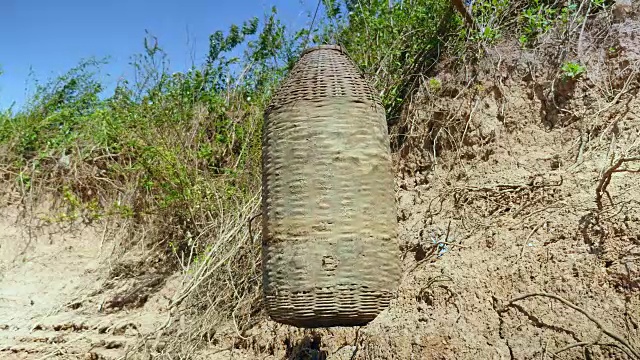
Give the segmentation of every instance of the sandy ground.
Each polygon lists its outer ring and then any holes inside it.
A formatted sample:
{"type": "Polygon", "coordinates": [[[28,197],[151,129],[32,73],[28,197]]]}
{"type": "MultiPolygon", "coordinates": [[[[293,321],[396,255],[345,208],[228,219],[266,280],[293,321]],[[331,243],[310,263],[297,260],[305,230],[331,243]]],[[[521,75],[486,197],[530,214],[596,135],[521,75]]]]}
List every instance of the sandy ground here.
{"type": "Polygon", "coordinates": [[[141,336],[151,331],[166,318],[162,311],[170,288],[164,278],[146,274],[118,274],[121,264],[115,265],[111,263],[114,240],[103,236],[103,229],[87,228],[81,230],[60,232],[51,227],[31,232],[16,222],[17,209],[11,207],[2,209],[0,220],[0,359],[113,359],[122,356],[130,345],[141,336]],[[155,292],[142,305],[136,304],[148,289],[155,289],[164,283],[166,291],[155,292]],[[128,301],[134,306],[125,306],[127,294],[136,299],[128,301]]]}

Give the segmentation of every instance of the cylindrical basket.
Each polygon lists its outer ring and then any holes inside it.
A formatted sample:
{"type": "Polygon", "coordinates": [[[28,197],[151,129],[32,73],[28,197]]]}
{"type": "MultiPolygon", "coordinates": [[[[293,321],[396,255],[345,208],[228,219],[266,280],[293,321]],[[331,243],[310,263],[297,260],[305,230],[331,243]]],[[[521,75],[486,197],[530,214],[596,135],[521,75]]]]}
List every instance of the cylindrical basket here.
{"type": "Polygon", "coordinates": [[[376,94],[356,67],[339,46],[325,45],[306,49],[266,109],[263,133],[263,289],[267,312],[275,322],[306,328],[365,325],[387,307],[400,280],[401,272],[397,240],[397,225],[393,175],[385,113],[376,94]]]}

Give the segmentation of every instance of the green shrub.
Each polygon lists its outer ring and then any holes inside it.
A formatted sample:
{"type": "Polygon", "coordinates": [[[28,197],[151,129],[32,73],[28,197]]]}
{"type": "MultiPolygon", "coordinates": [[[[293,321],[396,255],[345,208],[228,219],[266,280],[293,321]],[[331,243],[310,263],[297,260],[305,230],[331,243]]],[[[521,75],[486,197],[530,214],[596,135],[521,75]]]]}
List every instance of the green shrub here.
{"type": "Polygon", "coordinates": [[[563,79],[576,79],[580,77],[586,70],[586,68],[582,65],[578,63],[574,62],[567,62],[563,64],[562,69],[563,73],[562,75],[563,79]]]}
{"type": "Polygon", "coordinates": [[[446,32],[458,23],[453,22],[454,15],[447,0],[418,0],[413,2],[378,0],[353,0],[335,1],[325,0],[327,17],[318,32],[314,33],[314,42],[335,42],[343,45],[350,56],[361,68],[379,92],[383,103],[388,112],[388,119],[393,123],[398,119],[402,106],[411,96],[412,91],[416,89],[423,73],[437,60],[439,48],[444,44],[446,32]]]}
{"type": "Polygon", "coordinates": [[[480,29],[478,31],[472,30],[470,36],[473,41],[481,41],[485,43],[493,43],[502,37],[502,28],[507,21],[509,13],[509,9],[510,1],[506,0],[481,0],[473,2],[473,16],[480,29]]]}
{"type": "Polygon", "coordinates": [[[1,154],[3,163],[12,164],[9,173],[21,175],[15,178],[22,189],[54,191],[66,200],[61,203],[75,211],[83,207],[91,207],[91,213],[118,214],[133,218],[149,214],[161,214],[166,219],[194,232],[203,227],[207,217],[229,204],[217,200],[253,195],[259,187],[260,130],[263,110],[271,90],[285,74],[301,44],[302,33],[288,34],[273,9],[263,20],[251,19],[240,26],[232,26],[226,33],[218,31],[211,35],[206,63],[182,73],[168,74],[167,57],[157,39],[148,33],[144,40],[144,51],[132,57],[131,65],[135,75],[131,83],[124,81],[118,84],[113,94],[105,97],[97,75],[106,60],[85,60],[62,76],[36,86],[36,90],[26,106],[15,114],[3,113],[0,117],[0,144],[6,151],[1,154]],[[246,48],[242,59],[232,58],[227,55],[243,44],[246,48]],[[242,73],[235,70],[238,64],[242,65],[242,73]]]}

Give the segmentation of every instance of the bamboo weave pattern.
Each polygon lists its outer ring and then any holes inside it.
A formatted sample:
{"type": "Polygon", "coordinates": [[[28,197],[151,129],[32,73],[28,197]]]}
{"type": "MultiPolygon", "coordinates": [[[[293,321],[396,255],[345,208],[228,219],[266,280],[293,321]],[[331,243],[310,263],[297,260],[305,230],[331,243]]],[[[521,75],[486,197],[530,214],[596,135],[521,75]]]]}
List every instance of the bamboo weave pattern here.
{"type": "Polygon", "coordinates": [[[401,275],[396,235],[397,227],[394,184],[385,114],[375,93],[350,59],[337,46],[319,46],[305,51],[266,109],[263,133],[263,286],[266,309],[273,320],[298,327],[360,326],[369,322],[388,306],[401,275]]]}

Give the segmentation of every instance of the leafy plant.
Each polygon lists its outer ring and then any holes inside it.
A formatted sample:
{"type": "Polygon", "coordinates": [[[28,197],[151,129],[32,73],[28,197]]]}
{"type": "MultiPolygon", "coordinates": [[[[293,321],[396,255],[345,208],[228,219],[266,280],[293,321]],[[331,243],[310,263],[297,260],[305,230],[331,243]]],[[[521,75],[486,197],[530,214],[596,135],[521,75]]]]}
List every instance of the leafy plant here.
{"type": "Polygon", "coordinates": [[[554,18],[557,14],[557,9],[556,9],[540,0],[532,0],[530,6],[525,9],[521,15],[521,21],[523,25],[522,29],[523,33],[520,38],[521,45],[527,45],[536,39],[540,35],[545,33],[552,27],[554,18]]]}
{"type": "Polygon", "coordinates": [[[492,43],[501,38],[502,34],[502,30],[501,27],[506,23],[505,19],[508,13],[510,2],[507,0],[480,0],[472,2],[472,11],[474,18],[480,29],[479,31],[473,30],[471,33],[471,39],[475,41],[481,41],[487,43],[492,43]]]}
{"type": "Polygon", "coordinates": [[[586,70],[585,66],[575,62],[567,62],[562,65],[563,77],[565,79],[575,79],[579,78],[582,74],[586,72],[586,70]]]}
{"type": "Polygon", "coordinates": [[[438,54],[438,47],[443,45],[446,32],[456,25],[448,0],[417,0],[410,4],[404,1],[370,0],[332,0],[324,2],[327,17],[321,25],[319,31],[314,32],[314,42],[319,43],[334,41],[344,46],[352,59],[357,63],[379,92],[391,123],[397,121],[402,107],[419,84],[420,75],[436,61],[438,54]]]}
{"type": "Polygon", "coordinates": [[[436,78],[431,78],[430,80],[429,78],[428,86],[430,91],[436,93],[440,91],[442,87],[442,84],[440,80],[436,78]]]}

